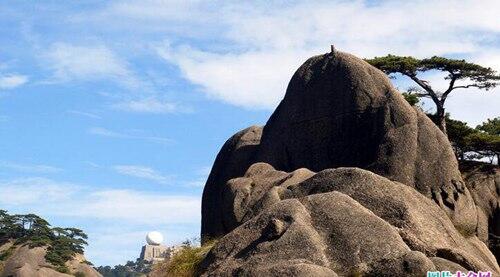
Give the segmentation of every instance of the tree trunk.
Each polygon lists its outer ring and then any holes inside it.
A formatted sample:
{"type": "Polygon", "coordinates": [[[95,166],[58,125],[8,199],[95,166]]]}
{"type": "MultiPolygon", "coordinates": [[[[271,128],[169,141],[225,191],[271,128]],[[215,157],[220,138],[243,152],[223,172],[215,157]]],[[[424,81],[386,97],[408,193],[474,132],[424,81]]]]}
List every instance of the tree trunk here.
{"type": "Polygon", "coordinates": [[[436,123],[439,129],[447,136],[446,127],[445,109],[444,109],[443,105],[438,104],[437,106],[436,119],[436,123]]]}

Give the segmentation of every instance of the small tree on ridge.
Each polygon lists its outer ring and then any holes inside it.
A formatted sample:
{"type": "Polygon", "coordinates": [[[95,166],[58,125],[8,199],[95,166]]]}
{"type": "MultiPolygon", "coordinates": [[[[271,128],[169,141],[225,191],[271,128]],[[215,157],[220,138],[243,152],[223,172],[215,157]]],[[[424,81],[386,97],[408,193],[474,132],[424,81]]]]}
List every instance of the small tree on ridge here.
{"type": "Polygon", "coordinates": [[[434,56],[435,57],[424,59],[418,59],[408,56],[402,56],[389,55],[382,57],[376,57],[372,59],[366,59],[367,62],[381,70],[388,75],[399,73],[408,77],[416,83],[423,91],[417,95],[420,97],[428,97],[433,101],[436,107],[436,122],[439,128],[446,134],[445,102],[450,93],[458,89],[464,89],[474,87],[480,89],[488,90],[497,86],[500,80],[500,76],[493,70],[480,65],[460,60],[434,56]],[[445,79],[449,81],[448,86],[443,92],[439,91],[432,87],[429,83],[417,75],[430,70],[437,70],[447,73],[445,79]],[[457,81],[469,81],[465,84],[457,84],[457,81]]]}

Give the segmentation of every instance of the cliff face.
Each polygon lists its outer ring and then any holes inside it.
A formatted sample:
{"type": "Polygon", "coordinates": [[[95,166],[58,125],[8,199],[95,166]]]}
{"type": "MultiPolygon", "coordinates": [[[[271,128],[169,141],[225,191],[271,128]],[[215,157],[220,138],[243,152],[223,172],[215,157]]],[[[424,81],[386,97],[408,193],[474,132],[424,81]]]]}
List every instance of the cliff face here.
{"type": "Polygon", "coordinates": [[[330,276],[351,274],[417,276],[433,270],[492,271],[500,274],[498,263],[485,244],[484,231],[493,223],[480,217],[490,217],[490,208],[478,203],[483,191],[473,190],[463,180],[451,147],[447,139],[423,113],[409,106],[383,73],[358,58],[341,51],[309,58],[297,71],[290,82],[285,97],[264,127],[251,127],[238,133],[228,140],[217,157],[204,190],[202,208],[202,240],[222,237],[203,262],[202,271],[209,276],[244,274],[255,275],[330,276]]]}
{"type": "Polygon", "coordinates": [[[492,165],[474,162],[465,162],[461,164],[461,169],[465,181],[477,206],[478,220],[477,236],[482,241],[488,245],[498,261],[500,260],[500,166],[496,165],[492,165]]]}
{"type": "Polygon", "coordinates": [[[0,245],[0,253],[5,253],[4,260],[0,262],[0,276],[33,277],[59,277],[81,275],[79,276],[93,277],[102,276],[93,267],[86,263],[86,259],[81,255],[77,255],[70,261],[66,262],[66,266],[69,270],[68,274],[62,273],[56,270],[56,268],[45,260],[46,248],[44,247],[39,247],[31,248],[26,245],[14,245],[10,242],[0,245]]]}

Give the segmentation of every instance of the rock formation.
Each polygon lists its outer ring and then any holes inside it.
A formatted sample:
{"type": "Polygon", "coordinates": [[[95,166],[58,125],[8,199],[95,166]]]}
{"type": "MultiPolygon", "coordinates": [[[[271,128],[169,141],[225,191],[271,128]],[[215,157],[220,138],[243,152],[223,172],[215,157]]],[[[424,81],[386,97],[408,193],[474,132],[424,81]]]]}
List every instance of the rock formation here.
{"type": "Polygon", "coordinates": [[[478,220],[477,234],[478,238],[488,245],[498,261],[500,260],[500,167],[487,164],[472,162],[463,162],[461,167],[467,187],[468,187],[477,206],[478,220]]]}
{"type": "Polygon", "coordinates": [[[226,227],[221,219],[224,213],[220,203],[225,185],[228,180],[235,177],[242,176],[248,168],[253,162],[256,151],[259,144],[262,132],[262,128],[256,126],[252,126],[235,134],[225,143],[217,156],[203,192],[202,211],[202,222],[201,226],[202,232],[202,239],[205,240],[218,237],[227,233],[228,228],[226,227]]]}
{"type": "Polygon", "coordinates": [[[0,253],[7,251],[11,252],[5,261],[0,261],[0,276],[31,277],[66,277],[75,276],[78,272],[81,276],[92,277],[97,277],[102,276],[90,265],[86,261],[83,255],[78,254],[71,260],[66,263],[66,267],[71,271],[67,274],[63,273],[57,271],[54,265],[52,265],[45,260],[46,247],[37,247],[31,248],[27,245],[14,245],[9,242],[0,246],[0,253]]]}
{"type": "Polygon", "coordinates": [[[216,159],[203,193],[202,216],[202,239],[221,238],[203,262],[201,270],[206,276],[228,276],[232,275],[255,276],[271,275],[302,276],[368,275],[377,276],[421,276],[431,270],[491,271],[500,274],[498,263],[484,242],[485,216],[490,217],[491,206],[474,203],[474,198],[483,192],[475,190],[473,195],[462,178],[451,147],[447,139],[422,111],[411,108],[392,86],[385,74],[360,59],[341,51],[309,58],[293,75],[284,98],[263,129],[252,127],[239,132],[226,142],[216,159]]]}

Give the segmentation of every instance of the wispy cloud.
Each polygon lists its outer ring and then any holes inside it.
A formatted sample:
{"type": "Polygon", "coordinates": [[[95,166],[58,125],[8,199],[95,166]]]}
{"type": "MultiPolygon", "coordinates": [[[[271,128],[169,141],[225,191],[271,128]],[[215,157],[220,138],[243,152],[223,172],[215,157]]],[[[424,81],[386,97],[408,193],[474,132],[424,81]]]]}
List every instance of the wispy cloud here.
{"type": "Polygon", "coordinates": [[[94,113],[87,112],[75,110],[68,110],[67,113],[68,113],[81,116],[90,118],[95,119],[101,119],[101,116],[98,115],[94,113]]]}
{"type": "Polygon", "coordinates": [[[128,223],[162,224],[185,223],[197,223],[200,217],[201,199],[196,196],[168,195],[160,193],[150,193],[138,190],[101,189],[97,190],[93,187],[82,186],[71,183],[36,177],[37,178],[22,178],[10,180],[0,180],[0,195],[5,196],[0,198],[0,205],[6,209],[22,207],[28,212],[35,212],[40,215],[51,216],[79,217],[92,219],[115,220],[124,220],[128,223]]]}
{"type": "MultiPolygon", "coordinates": [[[[148,193],[132,190],[103,190],[90,194],[87,200],[88,202],[75,212],[68,211],[67,216],[75,216],[90,217],[104,219],[122,219],[134,222],[155,222],[159,223],[188,222],[192,222],[198,219],[201,208],[200,204],[201,200],[197,197],[183,196],[169,196],[156,193],[148,193]]],[[[66,212],[61,211],[63,215],[66,212]]]]}
{"type": "Polygon", "coordinates": [[[0,161],[0,168],[8,169],[22,172],[31,173],[56,173],[62,171],[62,169],[57,167],[47,165],[31,164],[23,164],[7,161],[0,161]]]}
{"type": "Polygon", "coordinates": [[[103,44],[97,45],[78,45],[62,42],[57,42],[50,47],[42,57],[54,74],[48,82],[62,82],[84,80],[82,81],[110,80],[130,88],[139,88],[140,82],[134,75],[129,68],[126,62],[118,57],[112,50],[103,44]]]}
{"type": "Polygon", "coordinates": [[[0,89],[13,89],[27,83],[28,79],[28,77],[24,75],[16,74],[8,74],[6,75],[0,74],[0,89]]]}
{"type": "Polygon", "coordinates": [[[99,136],[114,138],[131,139],[135,139],[148,141],[163,144],[171,144],[175,142],[172,139],[161,137],[156,136],[140,135],[132,133],[117,132],[115,131],[100,127],[93,127],[87,130],[91,134],[99,136]]]}
{"type": "Polygon", "coordinates": [[[117,172],[124,175],[145,179],[153,181],[161,184],[165,184],[172,181],[171,177],[164,175],[149,167],[142,166],[136,165],[117,165],[112,168],[117,172]]]}
{"type": "Polygon", "coordinates": [[[203,188],[207,180],[211,170],[211,167],[207,166],[204,166],[195,171],[195,178],[192,180],[185,182],[185,185],[189,187],[202,188],[203,188]]]}
{"type": "Polygon", "coordinates": [[[123,138],[128,138],[129,136],[125,134],[109,130],[105,128],[99,127],[93,127],[88,130],[88,131],[90,134],[108,137],[123,138]]]}
{"type": "MultiPolygon", "coordinates": [[[[126,190],[99,188],[95,186],[86,186],[44,178],[34,177],[5,180],[0,180],[0,208],[19,213],[34,213],[45,218],[57,218],[58,222],[69,220],[78,222],[76,226],[84,229],[89,236],[89,246],[86,255],[90,260],[108,264],[124,263],[128,259],[135,259],[140,254],[140,248],[143,243],[145,234],[153,228],[162,230],[171,244],[174,238],[177,242],[197,234],[198,230],[192,227],[198,225],[200,220],[201,200],[199,196],[190,196],[170,194],[158,192],[152,193],[139,190],[126,190]],[[119,251],[109,252],[109,244],[119,251]]],[[[53,224],[57,223],[51,220],[53,224]]]]}
{"type": "MultiPolygon", "coordinates": [[[[407,2],[381,1],[373,5],[366,1],[330,2],[318,1],[294,2],[295,3],[237,4],[227,3],[221,6],[218,12],[208,12],[210,18],[218,18],[217,22],[210,21],[211,26],[225,26],[218,37],[229,49],[202,46],[198,43],[189,42],[172,44],[167,41],[156,48],[159,55],[170,64],[177,65],[186,79],[199,86],[209,97],[247,108],[274,108],[283,96],[288,82],[295,69],[309,56],[329,51],[329,45],[334,43],[338,49],[347,51],[363,57],[388,54],[409,55],[421,57],[435,55],[458,55],[473,58],[497,41],[500,30],[493,7],[500,8],[498,1],[487,1],[487,4],[473,1],[463,1],[459,4],[452,1],[429,1],[407,2]],[[462,21],[464,9],[468,11],[468,17],[462,21]],[[484,5],[488,5],[492,9],[484,9],[484,5]],[[426,18],[424,23],[420,18],[426,18]]],[[[202,4],[191,7],[192,10],[207,10],[206,6],[202,4]]],[[[161,3],[152,1],[144,5],[160,7],[161,3]]],[[[180,22],[191,21],[182,17],[180,22]]],[[[135,16],[147,16],[137,12],[135,16]]]]}
{"type": "Polygon", "coordinates": [[[121,102],[111,105],[114,109],[132,112],[139,113],[167,114],[168,113],[182,113],[191,112],[192,109],[183,106],[177,103],[153,98],[144,98],[146,99],[133,100],[121,102]]]}
{"type": "Polygon", "coordinates": [[[33,177],[31,178],[22,178],[5,181],[0,180],[0,195],[2,195],[0,202],[3,206],[10,205],[29,205],[33,203],[67,201],[78,190],[78,186],[70,183],[62,182],[57,182],[50,179],[37,177],[33,177]]]}

